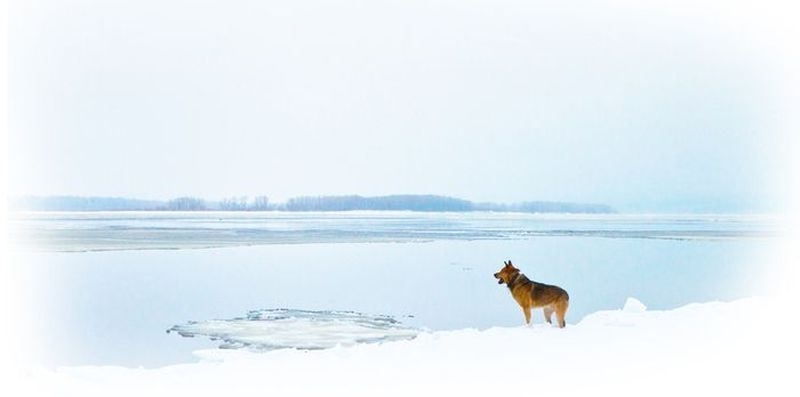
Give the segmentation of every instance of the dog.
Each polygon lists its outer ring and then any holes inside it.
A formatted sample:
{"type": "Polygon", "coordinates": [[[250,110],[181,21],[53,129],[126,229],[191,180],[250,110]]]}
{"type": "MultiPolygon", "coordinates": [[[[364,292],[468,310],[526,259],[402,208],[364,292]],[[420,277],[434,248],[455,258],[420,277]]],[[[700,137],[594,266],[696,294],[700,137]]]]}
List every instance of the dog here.
{"type": "Polygon", "coordinates": [[[542,307],[546,321],[552,325],[551,316],[555,311],[559,327],[564,328],[566,324],[565,317],[569,304],[569,295],[565,290],[557,286],[544,284],[530,280],[515,267],[514,267],[510,260],[504,263],[504,267],[493,276],[498,279],[498,284],[507,284],[513,298],[521,307],[525,317],[526,326],[531,324],[531,309],[542,307]]]}

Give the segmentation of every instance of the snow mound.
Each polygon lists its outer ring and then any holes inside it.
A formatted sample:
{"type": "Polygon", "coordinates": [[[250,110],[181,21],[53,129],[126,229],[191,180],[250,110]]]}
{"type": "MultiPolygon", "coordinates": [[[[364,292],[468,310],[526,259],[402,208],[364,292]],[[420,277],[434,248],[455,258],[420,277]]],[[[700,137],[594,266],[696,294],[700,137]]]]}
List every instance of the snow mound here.
{"type": "MultiPolygon", "coordinates": [[[[497,395],[499,379],[510,379],[519,390],[527,391],[535,386],[538,394],[566,396],[598,395],[603,396],[755,395],[798,396],[794,366],[785,364],[798,355],[796,327],[786,324],[772,328],[756,322],[742,321],[742,313],[761,313],[768,319],[790,311],[772,298],[751,298],[731,302],[696,303],[670,310],[628,313],[620,309],[597,312],[564,329],[553,327],[497,327],[485,330],[469,329],[420,333],[415,339],[393,343],[362,344],[347,348],[306,351],[283,349],[256,355],[247,349],[231,350],[209,349],[198,362],[150,369],[103,366],[63,367],[53,370],[33,367],[20,372],[16,394],[68,396],[215,396],[291,396],[338,395],[342,396],[497,395]]],[[[226,330],[238,325],[272,325],[284,331],[295,329],[305,339],[314,326],[338,322],[337,330],[365,323],[362,329],[377,328],[376,334],[384,335],[398,325],[389,319],[353,313],[289,311],[257,311],[255,320],[243,319],[225,323],[226,330]],[[273,318],[259,321],[260,315],[273,318]]],[[[272,334],[271,344],[280,338],[272,334]]],[[[211,323],[196,323],[197,328],[211,323]]]]}
{"type": "Polygon", "coordinates": [[[251,350],[270,350],[286,348],[313,350],[332,348],[338,346],[351,346],[357,344],[412,339],[419,333],[417,329],[403,325],[392,317],[381,315],[371,315],[349,311],[316,311],[285,309],[251,310],[246,317],[223,320],[192,321],[186,324],[172,326],[166,333],[176,333],[185,337],[205,336],[213,340],[223,341],[219,348],[232,349],[247,348],[251,350]]]}
{"type": "Polygon", "coordinates": [[[637,299],[632,297],[628,297],[624,305],[621,309],[599,311],[588,315],[583,318],[580,323],[584,325],[594,324],[593,325],[620,327],[632,327],[639,323],[644,319],[643,315],[648,314],[650,319],[660,316],[658,312],[647,312],[646,307],[642,302],[637,299]]]}
{"type": "Polygon", "coordinates": [[[646,311],[646,306],[640,301],[632,297],[628,297],[624,305],[622,310],[627,313],[642,313],[646,311]]]}

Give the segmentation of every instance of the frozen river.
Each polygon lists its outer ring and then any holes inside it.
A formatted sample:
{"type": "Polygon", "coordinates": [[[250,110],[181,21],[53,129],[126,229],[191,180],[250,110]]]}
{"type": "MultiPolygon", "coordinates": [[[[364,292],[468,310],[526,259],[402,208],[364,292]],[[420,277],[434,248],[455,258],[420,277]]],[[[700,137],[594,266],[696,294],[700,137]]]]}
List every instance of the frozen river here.
{"type": "MultiPolygon", "coordinates": [[[[523,317],[504,286],[498,285],[491,275],[509,258],[531,279],[564,287],[572,299],[566,322],[574,323],[595,310],[619,308],[629,295],[638,298],[651,309],[668,309],[692,302],[735,299],[764,293],[762,278],[767,271],[759,260],[777,234],[773,219],[758,216],[712,215],[551,215],[491,213],[344,212],[340,213],[219,213],[109,212],[105,213],[31,213],[15,215],[10,233],[21,261],[34,281],[30,295],[41,315],[36,325],[44,362],[50,365],[107,364],[150,367],[195,360],[190,351],[221,345],[204,337],[184,338],[165,330],[192,321],[243,319],[252,311],[279,309],[328,312],[355,312],[390,317],[407,327],[436,330],[520,325],[523,317]]],[[[542,314],[537,311],[533,321],[542,323],[542,314]]]]}

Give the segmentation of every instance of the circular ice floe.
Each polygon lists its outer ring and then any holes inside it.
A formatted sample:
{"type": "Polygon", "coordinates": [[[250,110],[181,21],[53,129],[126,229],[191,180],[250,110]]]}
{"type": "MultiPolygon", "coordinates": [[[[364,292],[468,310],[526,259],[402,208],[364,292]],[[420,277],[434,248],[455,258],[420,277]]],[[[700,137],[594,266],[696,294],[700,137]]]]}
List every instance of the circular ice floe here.
{"type": "Polygon", "coordinates": [[[285,348],[308,349],[308,350],[332,348],[338,345],[347,346],[358,344],[411,339],[417,335],[419,330],[403,325],[390,316],[374,315],[345,311],[315,311],[284,309],[269,309],[249,312],[246,317],[223,320],[192,321],[182,325],[176,325],[167,330],[168,334],[173,332],[185,337],[203,336],[221,341],[220,348],[240,348],[245,347],[256,350],[269,350],[285,348]]]}
{"type": "Polygon", "coordinates": [[[640,301],[632,297],[628,297],[624,305],[622,310],[627,313],[642,313],[646,311],[646,306],[640,301]]]}

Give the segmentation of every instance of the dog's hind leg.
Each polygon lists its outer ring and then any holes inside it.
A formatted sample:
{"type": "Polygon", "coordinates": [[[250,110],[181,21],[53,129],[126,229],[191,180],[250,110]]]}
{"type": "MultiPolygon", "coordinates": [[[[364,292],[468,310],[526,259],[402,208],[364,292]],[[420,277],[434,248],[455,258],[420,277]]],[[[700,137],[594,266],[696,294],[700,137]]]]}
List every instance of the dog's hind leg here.
{"type": "Polygon", "coordinates": [[[559,300],[555,305],[555,309],[556,315],[558,322],[559,328],[564,328],[566,324],[565,319],[565,315],[568,308],[569,302],[568,300],[559,300]]]}
{"type": "Polygon", "coordinates": [[[551,318],[554,311],[554,308],[551,306],[547,306],[543,308],[544,316],[547,322],[547,323],[552,324],[552,320],[551,318]]]}

